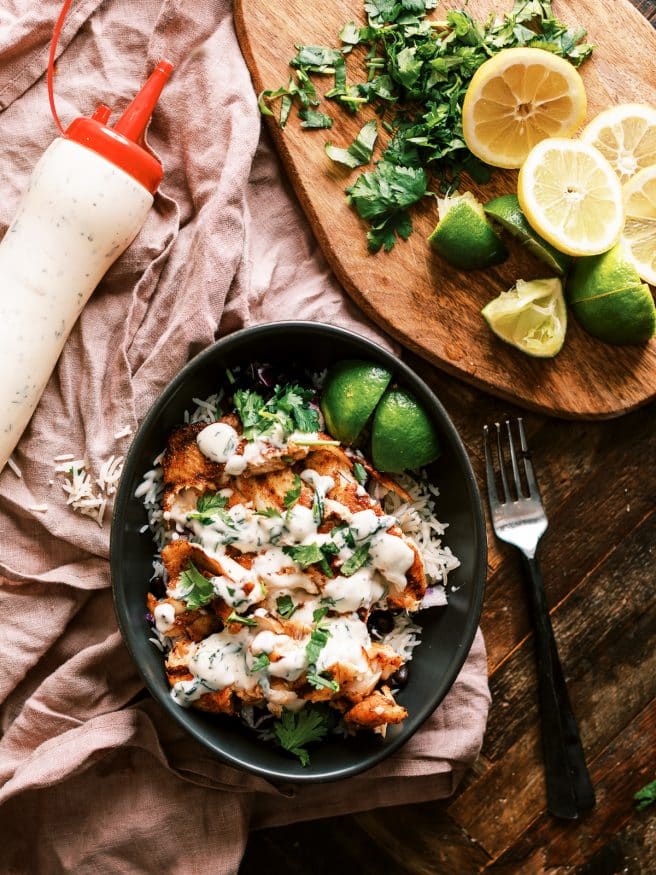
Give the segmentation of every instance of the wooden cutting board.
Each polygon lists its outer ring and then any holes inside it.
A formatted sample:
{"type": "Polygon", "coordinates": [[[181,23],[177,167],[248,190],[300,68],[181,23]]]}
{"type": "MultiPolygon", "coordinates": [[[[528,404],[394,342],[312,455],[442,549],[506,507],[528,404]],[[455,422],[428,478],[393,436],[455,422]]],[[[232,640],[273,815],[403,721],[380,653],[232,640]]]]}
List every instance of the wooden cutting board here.
{"type": "MultiPolygon", "coordinates": [[[[432,252],[425,240],[437,221],[437,209],[431,197],[413,214],[414,232],[407,242],[399,242],[390,253],[369,254],[366,248],[366,226],[346,203],[343,190],[358,174],[328,160],[322,147],[327,139],[340,146],[350,145],[363,123],[375,115],[369,106],[354,117],[328,100],[319,107],[335,119],[332,130],[302,131],[294,109],[283,132],[274,119],[267,119],[273,139],[317,239],[339,281],[363,311],[400,342],[439,367],[475,385],[528,408],[567,418],[610,418],[627,412],[656,397],[656,339],[641,347],[613,347],[589,337],[570,315],[565,347],[554,360],[532,359],[494,337],[480,315],[481,307],[520,278],[530,279],[548,275],[549,271],[519,247],[510,243],[511,257],[497,268],[473,272],[457,271],[432,252]]],[[[613,102],[656,102],[656,32],[628,0],[555,1],[555,13],[565,21],[584,26],[597,49],[581,69],[588,96],[588,121],[613,102]]],[[[340,45],[337,35],[346,21],[364,22],[362,0],[331,0],[322,4],[298,0],[235,0],[235,18],[237,34],[257,92],[287,83],[295,44],[340,45]]],[[[470,188],[484,202],[500,194],[516,191],[516,171],[497,171],[490,184],[480,187],[466,181],[460,189],[470,188]]],[[[485,18],[492,9],[511,8],[512,1],[470,0],[466,10],[475,18],[485,18]]],[[[363,79],[358,51],[346,59],[349,82],[363,79]]],[[[439,5],[432,15],[443,19],[446,10],[464,5],[454,0],[439,5]]],[[[332,87],[332,77],[313,77],[320,93],[332,87]]]]}

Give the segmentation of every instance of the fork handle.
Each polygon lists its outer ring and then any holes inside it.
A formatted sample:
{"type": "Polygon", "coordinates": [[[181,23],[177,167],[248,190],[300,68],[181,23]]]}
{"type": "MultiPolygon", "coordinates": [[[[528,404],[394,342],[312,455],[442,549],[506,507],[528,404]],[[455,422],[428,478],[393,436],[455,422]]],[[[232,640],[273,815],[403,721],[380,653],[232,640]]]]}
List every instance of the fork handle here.
{"type": "Polygon", "coordinates": [[[543,753],[545,766],[548,811],[555,817],[566,819],[576,819],[595,804],[595,794],[587,767],[576,719],[572,710],[553,632],[546,600],[542,576],[537,558],[523,557],[530,584],[529,591],[534,620],[541,720],[543,753]]]}

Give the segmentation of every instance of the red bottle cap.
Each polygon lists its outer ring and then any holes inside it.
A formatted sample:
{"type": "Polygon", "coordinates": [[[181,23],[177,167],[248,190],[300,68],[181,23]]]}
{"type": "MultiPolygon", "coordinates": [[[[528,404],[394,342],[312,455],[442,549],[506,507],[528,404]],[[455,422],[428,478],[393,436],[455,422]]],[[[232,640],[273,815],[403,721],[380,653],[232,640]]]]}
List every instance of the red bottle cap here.
{"type": "Polygon", "coordinates": [[[106,125],[112,110],[102,103],[91,118],[81,117],[74,120],[64,133],[64,137],[74,141],[98,153],[130,175],[151,193],[155,193],[162,179],[163,171],[161,163],[144,145],[144,133],[161,92],[173,69],[173,65],[165,60],[160,60],[150,77],[112,128],[106,125]]]}

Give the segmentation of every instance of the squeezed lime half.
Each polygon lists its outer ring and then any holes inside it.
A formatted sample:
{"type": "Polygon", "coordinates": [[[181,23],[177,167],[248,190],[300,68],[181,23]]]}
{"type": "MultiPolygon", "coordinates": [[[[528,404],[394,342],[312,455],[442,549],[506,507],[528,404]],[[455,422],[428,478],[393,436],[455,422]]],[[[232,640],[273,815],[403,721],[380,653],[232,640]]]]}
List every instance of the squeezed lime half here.
{"type": "Polygon", "coordinates": [[[547,358],[555,356],[563,346],[567,325],[567,311],[561,282],[557,277],[530,281],[518,280],[513,288],[501,294],[486,305],[481,312],[493,332],[503,340],[531,356],[547,358]]]}

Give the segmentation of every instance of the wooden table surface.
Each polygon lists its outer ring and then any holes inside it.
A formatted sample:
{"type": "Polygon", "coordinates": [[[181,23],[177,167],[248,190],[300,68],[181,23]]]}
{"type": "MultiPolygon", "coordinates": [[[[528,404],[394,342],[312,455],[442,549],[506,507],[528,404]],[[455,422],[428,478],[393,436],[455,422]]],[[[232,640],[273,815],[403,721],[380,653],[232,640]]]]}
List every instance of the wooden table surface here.
{"type": "MultiPolygon", "coordinates": [[[[540,748],[533,644],[518,555],[513,549],[497,541],[488,527],[489,567],[482,621],[488,652],[492,704],[482,754],[455,796],[449,800],[398,807],[256,832],[251,836],[240,875],[333,875],[337,872],[473,875],[484,870],[505,875],[656,873],[656,806],[636,814],[632,794],[656,777],[656,409],[655,403],[623,418],[600,423],[567,422],[523,413],[550,523],[540,554],[556,637],[597,795],[597,807],[579,823],[557,821],[546,813],[540,748]]],[[[469,387],[415,359],[409,359],[442,400],[465,441],[484,495],[482,425],[522,411],[469,387]]],[[[634,0],[635,4],[656,24],[656,0],[634,0]]]]}

